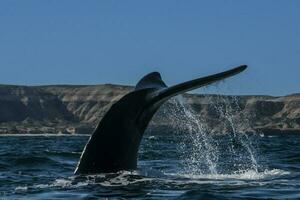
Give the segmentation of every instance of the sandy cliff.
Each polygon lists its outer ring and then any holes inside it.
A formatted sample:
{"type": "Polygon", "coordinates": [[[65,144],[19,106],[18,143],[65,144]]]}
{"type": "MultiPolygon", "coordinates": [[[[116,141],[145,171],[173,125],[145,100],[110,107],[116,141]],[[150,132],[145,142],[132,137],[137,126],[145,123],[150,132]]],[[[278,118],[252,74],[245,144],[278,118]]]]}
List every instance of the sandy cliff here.
{"type": "MultiPolygon", "coordinates": [[[[20,86],[0,85],[0,133],[90,133],[112,104],[134,88],[133,87],[105,84],[107,85],[92,85],[82,86],[71,85],[43,86],[20,86]]],[[[235,123],[234,127],[239,131],[254,132],[252,131],[273,132],[282,132],[286,133],[295,132],[300,132],[300,94],[279,97],[265,96],[231,96],[209,95],[198,95],[186,94],[183,99],[186,103],[186,106],[191,108],[192,112],[205,123],[211,132],[220,133],[232,130],[231,122],[235,123]]],[[[156,127],[167,126],[171,128],[174,126],[171,122],[180,115],[180,106],[177,105],[178,101],[173,100],[164,105],[155,116],[149,127],[156,127]]]]}

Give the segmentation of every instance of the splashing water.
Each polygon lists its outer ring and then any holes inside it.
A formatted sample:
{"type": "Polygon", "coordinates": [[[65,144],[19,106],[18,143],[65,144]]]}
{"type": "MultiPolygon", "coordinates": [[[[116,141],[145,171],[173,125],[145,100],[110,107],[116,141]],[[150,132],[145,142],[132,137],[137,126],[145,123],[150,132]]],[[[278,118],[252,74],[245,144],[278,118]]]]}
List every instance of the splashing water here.
{"type": "Polygon", "coordinates": [[[189,134],[184,138],[179,147],[182,153],[186,153],[184,161],[185,169],[193,174],[202,174],[204,173],[217,174],[218,151],[216,143],[213,140],[210,135],[206,134],[208,130],[208,128],[205,123],[194,114],[192,109],[189,108],[182,97],[183,96],[177,96],[174,100],[177,109],[183,112],[184,120],[176,118],[181,121],[181,128],[186,129],[189,134]],[[201,160],[203,162],[198,162],[201,160]]]}
{"type": "Polygon", "coordinates": [[[189,173],[194,175],[205,174],[217,175],[218,174],[233,174],[251,171],[258,173],[259,167],[257,160],[257,158],[254,134],[252,135],[246,134],[245,131],[250,126],[249,120],[246,116],[242,116],[241,108],[238,103],[238,99],[234,97],[227,98],[222,96],[207,97],[208,104],[211,106],[211,110],[216,114],[217,121],[211,122],[211,119],[207,119],[196,113],[188,103],[187,103],[185,98],[181,96],[177,96],[171,100],[171,104],[173,105],[174,115],[172,119],[178,133],[187,132],[179,135],[182,137],[182,141],[178,147],[178,150],[182,153],[184,173],[189,173]],[[226,128],[226,130],[219,130],[219,134],[211,134],[213,131],[213,123],[222,123],[221,126],[226,128]],[[221,132],[227,132],[222,134],[221,132]]]}

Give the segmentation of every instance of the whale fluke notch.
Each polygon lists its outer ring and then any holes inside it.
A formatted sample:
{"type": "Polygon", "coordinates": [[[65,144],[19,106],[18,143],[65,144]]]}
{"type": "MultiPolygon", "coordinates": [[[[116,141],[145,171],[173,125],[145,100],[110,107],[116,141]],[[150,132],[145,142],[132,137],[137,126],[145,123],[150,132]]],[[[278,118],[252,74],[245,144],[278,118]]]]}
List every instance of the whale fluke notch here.
{"type": "Polygon", "coordinates": [[[243,65],[221,73],[220,73],[192,80],[169,87],[166,86],[158,72],[153,72],[143,77],[137,84],[134,91],[127,94],[114,104],[110,108],[99,123],[93,134],[92,134],[83,151],[77,166],[75,170],[75,174],[84,174],[107,173],[116,172],[122,170],[133,170],[137,168],[138,149],[144,132],[149,122],[155,113],[162,104],[173,96],[201,87],[237,74],[245,70],[247,66],[243,65]]]}

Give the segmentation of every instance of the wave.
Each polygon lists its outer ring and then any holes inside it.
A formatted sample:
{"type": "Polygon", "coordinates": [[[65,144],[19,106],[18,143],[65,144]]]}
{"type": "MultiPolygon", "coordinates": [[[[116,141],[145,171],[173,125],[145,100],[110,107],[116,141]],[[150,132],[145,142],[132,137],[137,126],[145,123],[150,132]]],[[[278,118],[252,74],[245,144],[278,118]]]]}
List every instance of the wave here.
{"type": "Polygon", "coordinates": [[[59,178],[46,184],[38,184],[30,186],[17,186],[14,191],[23,192],[30,190],[42,189],[57,188],[70,189],[74,189],[87,186],[97,185],[105,187],[114,187],[125,186],[135,184],[145,183],[153,180],[153,178],[149,178],[141,176],[138,172],[134,171],[122,171],[117,173],[101,174],[93,175],[77,176],[73,176],[65,178],[59,178]]]}
{"type": "MultiPolygon", "coordinates": [[[[290,174],[290,172],[278,169],[273,169],[269,170],[265,170],[261,172],[257,172],[253,170],[243,171],[238,171],[234,173],[230,174],[198,174],[200,175],[190,174],[164,173],[165,177],[147,177],[140,175],[140,173],[136,171],[123,171],[118,173],[104,174],[93,175],[79,176],[73,176],[66,178],[59,178],[47,184],[39,184],[31,186],[19,186],[14,189],[19,192],[24,192],[31,189],[46,189],[53,188],[74,189],[83,187],[96,185],[104,187],[118,187],[123,186],[134,185],[138,184],[139,186],[147,184],[153,185],[154,184],[167,185],[174,184],[180,186],[180,185],[199,184],[204,184],[212,182],[222,181],[219,183],[234,184],[240,181],[247,180],[251,180],[255,181],[276,178],[281,176],[290,174]]],[[[249,182],[243,182],[247,184],[249,182]]]]}
{"type": "Polygon", "coordinates": [[[25,165],[26,166],[30,166],[45,165],[56,164],[56,161],[53,160],[47,157],[41,156],[23,156],[15,159],[14,162],[15,166],[25,165]]]}
{"type": "Polygon", "coordinates": [[[46,149],[44,152],[48,155],[58,156],[69,157],[76,157],[76,158],[81,155],[81,152],[80,151],[76,152],[78,151],[58,151],[46,149]]]}
{"type": "Polygon", "coordinates": [[[242,170],[234,172],[230,174],[201,174],[197,175],[193,174],[182,174],[166,173],[166,175],[174,176],[191,179],[203,179],[222,180],[230,179],[243,180],[259,180],[269,178],[273,178],[281,176],[290,174],[290,172],[278,169],[273,169],[271,170],[265,170],[261,172],[258,172],[254,170],[242,170]]]}

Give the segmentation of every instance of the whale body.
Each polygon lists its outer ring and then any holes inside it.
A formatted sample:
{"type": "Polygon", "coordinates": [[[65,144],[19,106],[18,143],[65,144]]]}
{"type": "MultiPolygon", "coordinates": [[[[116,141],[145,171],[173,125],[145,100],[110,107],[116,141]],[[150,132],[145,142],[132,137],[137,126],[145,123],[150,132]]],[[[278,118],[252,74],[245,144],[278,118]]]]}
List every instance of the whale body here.
{"type": "Polygon", "coordinates": [[[216,74],[192,80],[169,87],[163,82],[158,72],[153,72],[143,77],[137,84],[134,90],[124,96],[109,109],[96,128],[84,148],[74,174],[80,174],[113,173],[122,170],[133,170],[137,168],[138,151],[144,132],[153,116],[160,106],[169,99],[174,96],[215,82],[237,74],[245,70],[247,68],[246,64],[232,69],[216,74]]]}

